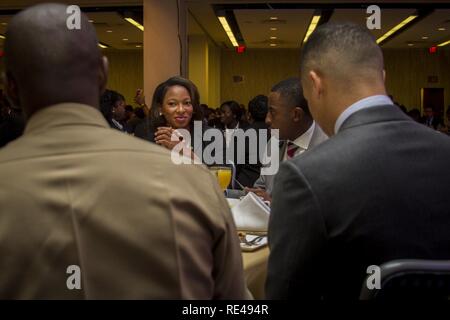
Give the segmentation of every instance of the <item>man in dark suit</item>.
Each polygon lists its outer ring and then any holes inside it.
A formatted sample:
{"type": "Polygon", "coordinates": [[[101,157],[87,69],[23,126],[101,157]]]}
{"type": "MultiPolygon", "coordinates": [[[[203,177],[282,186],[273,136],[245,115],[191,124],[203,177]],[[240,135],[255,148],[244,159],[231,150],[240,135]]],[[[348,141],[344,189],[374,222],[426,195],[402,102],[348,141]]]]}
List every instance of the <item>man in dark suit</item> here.
{"type": "Polygon", "coordinates": [[[331,138],[309,152],[283,164],[275,180],[269,231],[270,253],[266,296],[272,299],[317,298],[358,299],[369,266],[404,258],[435,259],[450,259],[450,222],[448,188],[450,177],[447,162],[450,157],[450,138],[416,123],[395,106],[387,96],[384,84],[384,67],[382,51],[368,30],[353,24],[325,24],[316,30],[302,49],[301,72],[303,88],[313,117],[331,138]]]}
{"type": "Polygon", "coordinates": [[[436,130],[441,122],[442,124],[442,119],[441,119],[437,116],[436,115],[432,107],[427,106],[427,107],[424,108],[424,117],[423,117],[421,122],[428,127],[429,127],[436,130]]]}
{"type": "MultiPolygon", "coordinates": [[[[299,78],[288,78],[278,83],[272,87],[268,100],[269,106],[269,112],[267,113],[266,122],[272,129],[279,129],[279,137],[282,142],[280,143],[279,162],[285,161],[295,157],[310,149],[328,139],[327,135],[323,131],[314,121],[309,111],[308,104],[304,97],[299,78]]],[[[271,195],[273,187],[273,183],[275,175],[262,175],[254,182],[254,188],[247,188],[246,191],[251,191],[268,201],[271,201],[271,195]]]]}

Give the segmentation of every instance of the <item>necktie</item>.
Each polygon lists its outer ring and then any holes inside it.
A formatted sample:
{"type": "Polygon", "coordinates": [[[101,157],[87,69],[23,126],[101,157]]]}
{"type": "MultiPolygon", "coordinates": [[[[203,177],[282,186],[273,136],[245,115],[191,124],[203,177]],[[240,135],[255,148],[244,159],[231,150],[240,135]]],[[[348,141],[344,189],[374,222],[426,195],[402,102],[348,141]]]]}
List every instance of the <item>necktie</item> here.
{"type": "Polygon", "coordinates": [[[295,154],[299,148],[300,147],[295,144],[290,142],[288,143],[287,152],[287,157],[288,159],[292,159],[295,155],[295,154]]]}

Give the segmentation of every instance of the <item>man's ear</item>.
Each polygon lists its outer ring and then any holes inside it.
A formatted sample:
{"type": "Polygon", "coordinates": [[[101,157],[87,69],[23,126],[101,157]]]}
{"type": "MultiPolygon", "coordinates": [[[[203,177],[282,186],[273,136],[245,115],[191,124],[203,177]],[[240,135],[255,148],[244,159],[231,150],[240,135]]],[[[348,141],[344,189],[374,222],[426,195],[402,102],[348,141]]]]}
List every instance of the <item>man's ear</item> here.
{"type": "Polygon", "coordinates": [[[304,116],[304,111],[299,107],[295,107],[293,110],[293,118],[292,118],[294,122],[301,122],[303,120],[304,116]]]}
{"type": "Polygon", "coordinates": [[[322,78],[316,71],[312,70],[308,74],[311,81],[312,94],[317,98],[318,100],[323,93],[323,80],[322,78]]]}
{"type": "Polygon", "coordinates": [[[21,107],[20,100],[20,96],[18,86],[16,81],[10,72],[3,72],[2,75],[4,85],[5,83],[6,94],[7,98],[12,106],[19,107],[21,107]]]}
{"type": "Polygon", "coordinates": [[[100,95],[104,93],[106,89],[107,85],[108,76],[109,68],[109,64],[108,59],[106,56],[102,56],[101,61],[99,73],[99,89],[100,95]]]}

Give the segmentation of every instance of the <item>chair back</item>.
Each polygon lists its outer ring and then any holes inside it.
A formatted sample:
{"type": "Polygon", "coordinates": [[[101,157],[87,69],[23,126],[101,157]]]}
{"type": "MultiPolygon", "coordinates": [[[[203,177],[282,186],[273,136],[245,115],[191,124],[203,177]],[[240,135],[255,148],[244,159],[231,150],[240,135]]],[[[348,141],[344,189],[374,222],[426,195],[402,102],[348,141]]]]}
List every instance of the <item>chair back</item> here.
{"type": "Polygon", "coordinates": [[[370,276],[364,281],[360,296],[360,300],[372,300],[370,299],[383,300],[416,299],[450,300],[450,260],[395,260],[386,263],[380,266],[380,289],[369,289],[367,283],[370,276]]]}

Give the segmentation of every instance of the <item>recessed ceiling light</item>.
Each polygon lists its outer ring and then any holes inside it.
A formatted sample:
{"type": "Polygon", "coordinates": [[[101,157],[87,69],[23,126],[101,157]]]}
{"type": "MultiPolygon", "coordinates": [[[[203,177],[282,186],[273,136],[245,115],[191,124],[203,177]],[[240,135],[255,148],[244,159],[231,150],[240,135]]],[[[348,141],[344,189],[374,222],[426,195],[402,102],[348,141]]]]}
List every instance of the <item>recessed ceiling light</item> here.
{"type": "Polygon", "coordinates": [[[440,31],[445,31],[446,29],[447,28],[441,27],[437,29],[440,31]]]}
{"type": "Polygon", "coordinates": [[[114,31],[110,30],[105,31],[108,33],[112,33],[114,31]]]}
{"type": "Polygon", "coordinates": [[[270,17],[270,20],[278,20],[278,17],[272,16],[274,17],[270,17]]]}
{"type": "Polygon", "coordinates": [[[218,18],[220,22],[230,41],[234,47],[238,47],[239,45],[232,30],[231,29],[227,20],[225,16],[219,16],[218,18]]]}
{"type": "Polygon", "coordinates": [[[447,41],[442,43],[441,43],[436,46],[440,46],[439,47],[445,46],[450,44],[450,40],[447,41]]]}
{"type": "Polygon", "coordinates": [[[271,48],[272,47],[276,47],[277,45],[278,44],[270,43],[271,48]]]}
{"type": "Polygon", "coordinates": [[[414,46],[414,44],[412,43],[408,43],[408,46],[414,46]]]}
{"type": "Polygon", "coordinates": [[[144,31],[144,26],[142,25],[137,21],[130,17],[125,17],[124,19],[128,22],[130,23],[142,31],[144,31]]]}
{"type": "Polygon", "coordinates": [[[410,23],[418,17],[418,16],[416,13],[415,15],[411,15],[398,24],[388,31],[382,36],[376,40],[377,44],[379,44],[389,38],[395,33],[406,26],[406,25],[410,23]]]}
{"type": "Polygon", "coordinates": [[[95,21],[91,19],[87,20],[92,23],[95,21]]]}
{"type": "Polygon", "coordinates": [[[273,27],[269,29],[272,31],[277,31],[277,28],[273,27]]]}
{"type": "Polygon", "coordinates": [[[125,41],[128,41],[128,38],[124,38],[121,40],[125,41]]]}
{"type": "Polygon", "coordinates": [[[136,48],[141,48],[143,46],[140,45],[136,45],[136,48]]]}
{"type": "Polygon", "coordinates": [[[278,38],[276,36],[272,36],[271,35],[270,39],[274,40],[278,38]]]}
{"type": "Polygon", "coordinates": [[[423,36],[422,39],[424,40],[428,39],[428,36],[423,36]]]}
{"type": "Polygon", "coordinates": [[[0,23],[5,26],[6,25],[8,24],[5,22],[0,23]]]}

